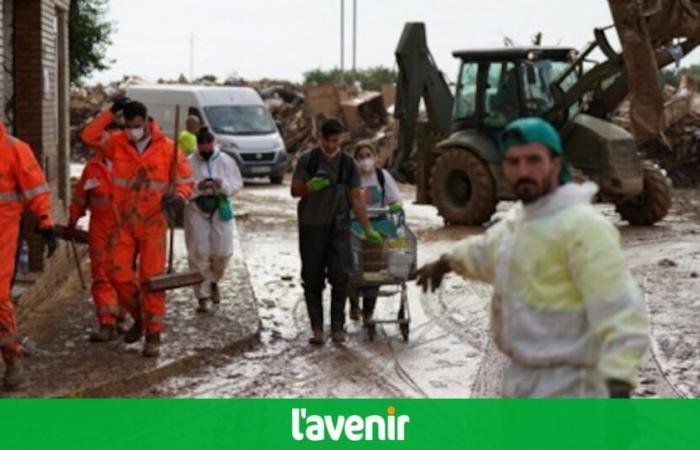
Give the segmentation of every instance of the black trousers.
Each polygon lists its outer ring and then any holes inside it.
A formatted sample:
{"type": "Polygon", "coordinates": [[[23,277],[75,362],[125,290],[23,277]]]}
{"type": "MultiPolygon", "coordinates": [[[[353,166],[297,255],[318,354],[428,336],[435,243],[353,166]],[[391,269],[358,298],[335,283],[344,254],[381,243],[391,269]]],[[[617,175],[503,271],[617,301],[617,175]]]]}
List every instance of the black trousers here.
{"type": "Polygon", "coordinates": [[[308,313],[313,330],[322,330],[324,322],[323,306],[322,301],[326,278],[331,286],[331,331],[342,331],[345,323],[345,304],[348,296],[349,280],[349,275],[352,265],[352,259],[350,239],[350,221],[340,220],[328,226],[300,226],[299,230],[300,242],[300,251],[302,263],[302,279],[308,313]]]}

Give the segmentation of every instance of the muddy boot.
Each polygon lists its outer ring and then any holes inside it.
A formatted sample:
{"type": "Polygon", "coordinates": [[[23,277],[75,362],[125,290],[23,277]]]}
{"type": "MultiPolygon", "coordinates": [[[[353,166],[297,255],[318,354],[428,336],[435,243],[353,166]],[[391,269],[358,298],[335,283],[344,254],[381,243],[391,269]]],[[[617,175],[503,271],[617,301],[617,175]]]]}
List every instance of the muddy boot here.
{"type": "Polygon", "coordinates": [[[199,304],[198,308],[196,310],[197,313],[208,313],[211,309],[210,305],[211,299],[209,298],[202,298],[198,300],[199,304]]]}
{"type": "Polygon", "coordinates": [[[155,333],[153,334],[147,334],[146,337],[145,342],[142,353],[142,357],[153,358],[158,357],[160,352],[160,333],[155,333]]]}
{"type": "Polygon", "coordinates": [[[325,344],[325,340],[323,332],[323,330],[317,329],[313,331],[313,335],[309,339],[309,343],[313,345],[323,345],[325,344]]]}
{"type": "Polygon", "coordinates": [[[135,321],[131,328],[124,334],[124,342],[128,344],[137,342],[142,338],[143,334],[143,327],[141,321],[135,321]]]}
{"type": "Polygon", "coordinates": [[[212,294],[211,299],[214,304],[220,304],[221,302],[220,292],[217,283],[211,283],[211,292],[212,294]]]}
{"type": "Polygon", "coordinates": [[[123,335],[127,333],[129,329],[126,318],[118,318],[116,324],[116,333],[119,335],[123,335]]]}
{"type": "Polygon", "coordinates": [[[99,330],[92,332],[90,336],[89,341],[93,343],[103,343],[108,342],[114,340],[117,336],[116,327],[113,325],[100,325],[99,330]]]}
{"type": "Polygon", "coordinates": [[[345,332],[342,330],[338,331],[332,331],[331,336],[333,343],[337,344],[341,344],[345,342],[346,341],[345,332]]]}
{"type": "Polygon", "coordinates": [[[19,388],[22,384],[24,380],[22,364],[20,358],[15,358],[12,362],[7,364],[4,376],[4,385],[5,389],[10,390],[14,390],[19,388]]]}

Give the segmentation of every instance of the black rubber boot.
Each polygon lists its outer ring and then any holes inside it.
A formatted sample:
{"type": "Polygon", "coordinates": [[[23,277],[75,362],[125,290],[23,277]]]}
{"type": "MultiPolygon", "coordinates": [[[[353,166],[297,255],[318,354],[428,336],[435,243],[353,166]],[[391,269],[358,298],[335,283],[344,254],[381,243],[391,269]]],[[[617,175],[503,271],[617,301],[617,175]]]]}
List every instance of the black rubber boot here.
{"type": "Polygon", "coordinates": [[[12,362],[7,364],[6,367],[4,377],[4,385],[5,389],[10,390],[15,390],[19,388],[23,384],[24,380],[23,369],[22,364],[20,358],[15,358],[12,362]]]}
{"type": "Polygon", "coordinates": [[[341,344],[345,342],[346,340],[346,336],[344,331],[343,330],[340,330],[336,331],[332,331],[331,336],[333,343],[337,344],[341,344]]]}
{"type": "Polygon", "coordinates": [[[143,326],[141,321],[136,321],[128,331],[124,335],[124,342],[128,344],[137,342],[142,338],[143,334],[143,326]]]}
{"type": "Polygon", "coordinates": [[[99,330],[92,332],[89,339],[93,343],[104,343],[109,342],[113,340],[117,337],[117,333],[115,325],[100,325],[99,330]]]}
{"type": "Polygon", "coordinates": [[[356,321],[360,319],[362,311],[360,307],[359,300],[359,296],[355,290],[349,294],[350,312],[349,316],[351,320],[356,321]]]}
{"type": "Polygon", "coordinates": [[[142,353],[142,357],[153,358],[158,357],[160,353],[160,344],[161,342],[159,333],[152,334],[147,334],[146,337],[145,342],[142,353]]]}
{"type": "Polygon", "coordinates": [[[118,335],[124,335],[129,329],[126,318],[118,318],[116,324],[116,331],[118,335]]]}
{"type": "Polygon", "coordinates": [[[309,338],[309,343],[313,345],[324,345],[325,343],[325,339],[324,334],[322,329],[316,329],[312,331],[312,337],[309,338]]]}
{"type": "Polygon", "coordinates": [[[202,299],[198,299],[199,305],[197,309],[196,310],[197,313],[201,313],[202,314],[210,312],[211,308],[210,304],[212,299],[208,298],[200,298],[202,299]]]}
{"type": "Polygon", "coordinates": [[[211,283],[211,291],[212,295],[211,299],[214,304],[220,304],[221,300],[220,291],[217,283],[211,283]]]}

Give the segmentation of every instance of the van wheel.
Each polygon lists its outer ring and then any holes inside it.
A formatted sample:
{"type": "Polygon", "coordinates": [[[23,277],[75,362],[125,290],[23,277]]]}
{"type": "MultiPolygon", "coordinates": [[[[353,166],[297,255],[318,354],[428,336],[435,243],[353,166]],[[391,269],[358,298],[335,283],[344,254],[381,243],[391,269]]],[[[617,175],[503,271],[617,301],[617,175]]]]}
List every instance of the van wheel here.
{"type": "Polygon", "coordinates": [[[282,175],[274,175],[270,176],[270,178],[271,184],[276,185],[282,184],[284,179],[284,174],[280,174],[282,175]]]}

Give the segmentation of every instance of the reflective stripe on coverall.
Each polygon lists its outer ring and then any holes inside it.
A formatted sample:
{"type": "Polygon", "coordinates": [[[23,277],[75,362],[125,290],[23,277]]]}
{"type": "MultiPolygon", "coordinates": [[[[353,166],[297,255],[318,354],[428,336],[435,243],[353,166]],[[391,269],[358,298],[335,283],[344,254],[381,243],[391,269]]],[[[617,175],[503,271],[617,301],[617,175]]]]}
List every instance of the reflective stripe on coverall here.
{"type": "Polygon", "coordinates": [[[478,279],[494,285],[495,293],[492,305],[492,329],[498,348],[511,358],[511,364],[504,376],[503,395],[507,397],[607,397],[605,379],[616,379],[636,384],[636,372],[649,345],[648,317],[641,294],[626,268],[620,246],[618,231],[590,203],[598,188],[593,182],[580,185],[569,183],[548,196],[528,205],[518,204],[498,223],[481,235],[468,238],[458,245],[449,257],[451,268],[466,278],[478,279]]]}
{"type": "MultiPolygon", "coordinates": [[[[130,141],[126,132],[115,132],[110,135],[104,151],[105,155],[112,161],[113,191],[113,201],[119,225],[119,233],[113,252],[110,278],[118,296],[120,306],[127,310],[136,320],[143,320],[145,332],[151,334],[161,332],[165,311],[165,292],[141,294],[141,287],[147,278],[163,274],[165,267],[167,221],[161,209],[161,198],[168,191],[174,146],[172,142],[166,138],[154,122],[149,122],[151,142],[141,155],[130,141]],[[139,282],[136,281],[132,260],[137,252],[139,256],[139,282]]],[[[190,196],[193,187],[190,168],[184,155],[178,153],[176,193],[186,199],[190,196]]],[[[83,139],[87,141],[90,136],[102,136],[105,125],[113,120],[114,116],[109,109],[88,125],[83,133],[83,139]]]]}
{"type": "MultiPolygon", "coordinates": [[[[225,221],[221,219],[218,210],[211,214],[205,213],[199,208],[194,200],[198,196],[211,194],[211,192],[203,192],[196,189],[185,210],[185,235],[190,269],[199,271],[204,276],[205,280],[202,284],[195,287],[195,296],[199,299],[210,298],[212,294],[210,284],[219,282],[233,253],[233,220],[225,221]]],[[[243,180],[236,162],[229,156],[217,149],[211,157],[209,161],[205,161],[197,151],[188,157],[195,182],[195,187],[202,181],[209,178],[222,180],[222,187],[218,193],[224,194],[230,197],[240,190],[243,186],[243,180]]]]}
{"type": "Polygon", "coordinates": [[[112,202],[111,161],[98,151],[87,163],[76,187],[70,207],[70,223],[76,223],[81,216],[85,215],[86,209],[90,209],[90,218],[88,234],[92,282],[91,289],[94,304],[99,322],[103,325],[115,325],[119,310],[116,292],[109,279],[109,270],[111,266],[112,252],[118,232],[118,226],[114,206],[112,202]]]}
{"type": "Polygon", "coordinates": [[[14,271],[15,258],[19,235],[21,215],[25,206],[39,218],[39,228],[45,228],[53,225],[50,208],[50,190],[43,173],[30,147],[25,143],[9,135],[4,126],[0,123],[0,231],[0,279],[0,347],[4,361],[8,363],[19,355],[20,347],[16,335],[16,321],[11,296],[11,284],[14,271]]]}

